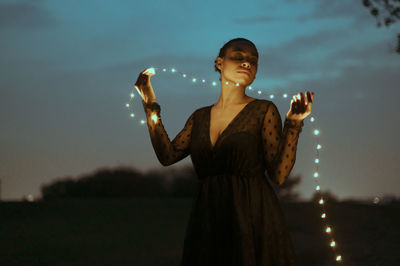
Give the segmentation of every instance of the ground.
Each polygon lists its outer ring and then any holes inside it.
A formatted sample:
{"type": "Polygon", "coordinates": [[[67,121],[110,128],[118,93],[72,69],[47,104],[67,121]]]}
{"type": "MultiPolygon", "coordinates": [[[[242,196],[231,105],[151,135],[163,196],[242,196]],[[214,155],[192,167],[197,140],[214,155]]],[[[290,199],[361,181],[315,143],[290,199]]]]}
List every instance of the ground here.
{"type": "MultiPolygon", "coordinates": [[[[169,265],[174,266],[179,265],[185,230],[191,206],[191,198],[145,199],[114,199],[59,200],[48,202],[0,202],[0,265],[169,265]]],[[[293,237],[300,266],[361,265],[388,266],[400,265],[400,228],[400,205],[383,206],[352,203],[326,203],[327,220],[331,225],[336,245],[335,252],[329,245],[330,239],[324,229],[325,221],[320,217],[321,211],[319,204],[312,202],[288,203],[283,204],[288,227],[293,237]],[[340,253],[344,261],[340,264],[336,263],[335,258],[336,253],[340,253]]]]}

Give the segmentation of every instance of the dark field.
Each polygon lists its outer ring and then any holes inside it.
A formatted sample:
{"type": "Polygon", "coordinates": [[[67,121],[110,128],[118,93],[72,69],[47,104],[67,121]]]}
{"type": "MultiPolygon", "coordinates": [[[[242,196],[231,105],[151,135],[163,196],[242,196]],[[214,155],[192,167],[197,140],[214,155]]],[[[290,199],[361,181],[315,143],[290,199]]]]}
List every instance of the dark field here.
{"type": "MultiPolygon", "coordinates": [[[[49,202],[0,202],[0,265],[172,265],[179,265],[185,230],[191,206],[191,199],[185,198],[151,199],[139,198],[137,199],[103,199],[61,200],[49,202]]],[[[328,235],[323,230],[319,204],[307,202],[303,203],[287,203],[283,205],[288,225],[293,237],[300,266],[345,265],[369,266],[367,265],[400,266],[400,205],[377,206],[354,203],[326,203],[327,220],[332,226],[337,251],[342,255],[342,263],[335,262],[335,253],[329,245],[328,235]]]]}

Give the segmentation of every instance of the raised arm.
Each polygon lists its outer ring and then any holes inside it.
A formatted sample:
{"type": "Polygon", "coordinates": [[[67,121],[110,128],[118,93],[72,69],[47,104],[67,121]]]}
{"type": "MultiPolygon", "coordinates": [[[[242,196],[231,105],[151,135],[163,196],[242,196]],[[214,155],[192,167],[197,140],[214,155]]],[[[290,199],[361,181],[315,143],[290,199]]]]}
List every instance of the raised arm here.
{"type": "Polygon", "coordinates": [[[295,120],[285,119],[283,131],[282,130],[282,121],[278,109],[272,101],[268,105],[267,110],[264,117],[262,130],[263,146],[266,170],[273,182],[280,185],[283,184],[289,175],[295,163],[296,158],[297,144],[300,132],[302,131],[303,121],[295,120]]]}
{"type": "Polygon", "coordinates": [[[164,166],[168,166],[173,164],[181,160],[189,155],[189,147],[191,139],[191,134],[194,118],[194,111],[187,120],[184,127],[171,142],[165,130],[161,120],[160,111],[160,106],[158,103],[154,102],[146,104],[145,100],[141,100],[143,105],[147,119],[147,123],[151,141],[157,157],[160,163],[164,166]]]}

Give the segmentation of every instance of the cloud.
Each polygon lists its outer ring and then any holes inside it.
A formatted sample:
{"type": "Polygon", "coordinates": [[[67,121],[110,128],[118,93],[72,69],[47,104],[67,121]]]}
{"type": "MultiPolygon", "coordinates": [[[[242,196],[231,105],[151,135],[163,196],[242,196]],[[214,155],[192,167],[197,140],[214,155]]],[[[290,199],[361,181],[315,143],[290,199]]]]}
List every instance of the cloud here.
{"type": "Polygon", "coordinates": [[[267,71],[267,76],[271,77],[284,79],[294,75],[298,76],[300,74],[309,75],[321,71],[321,67],[330,69],[334,66],[331,63],[327,64],[325,58],[325,57],[345,44],[344,40],[351,38],[351,33],[342,29],[332,29],[330,30],[323,30],[315,33],[296,37],[289,41],[275,46],[260,47],[259,50],[260,54],[259,65],[267,71]]]}
{"type": "Polygon", "coordinates": [[[389,66],[393,67],[398,65],[398,57],[389,46],[390,44],[390,36],[371,41],[370,35],[365,35],[355,36],[353,32],[349,31],[345,28],[324,30],[311,34],[297,37],[285,43],[275,46],[268,46],[259,48],[260,53],[259,66],[266,71],[265,78],[277,78],[289,82],[293,76],[293,81],[312,79],[323,79],[328,75],[331,77],[338,77],[349,66],[360,67],[366,65],[377,66],[389,66]]]}
{"type": "MultiPolygon", "coordinates": [[[[358,0],[348,1],[339,1],[321,0],[315,1],[315,2],[313,11],[309,14],[298,17],[297,20],[300,22],[306,22],[311,20],[322,19],[328,19],[349,18],[353,19],[354,25],[364,24],[369,22],[373,23],[374,19],[369,13],[368,9],[363,6],[362,2],[358,0]]],[[[292,0],[288,2],[293,2],[292,0]]]]}
{"type": "Polygon", "coordinates": [[[46,9],[36,4],[26,3],[11,4],[0,4],[0,29],[5,28],[20,28],[27,29],[36,28],[49,27],[53,26],[57,24],[57,19],[46,9]]]}
{"type": "Polygon", "coordinates": [[[254,16],[256,17],[240,18],[233,19],[233,22],[237,24],[247,24],[262,23],[275,21],[279,19],[279,18],[268,16],[254,16]]]}

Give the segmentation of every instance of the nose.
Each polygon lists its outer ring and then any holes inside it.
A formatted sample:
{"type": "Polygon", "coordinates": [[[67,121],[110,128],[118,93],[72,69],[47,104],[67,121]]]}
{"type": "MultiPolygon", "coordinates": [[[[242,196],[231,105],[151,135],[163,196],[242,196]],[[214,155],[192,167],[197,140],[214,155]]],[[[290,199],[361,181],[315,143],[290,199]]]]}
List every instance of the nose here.
{"type": "Polygon", "coordinates": [[[250,68],[250,64],[248,62],[244,62],[240,65],[243,65],[241,66],[249,69],[250,68]]]}

